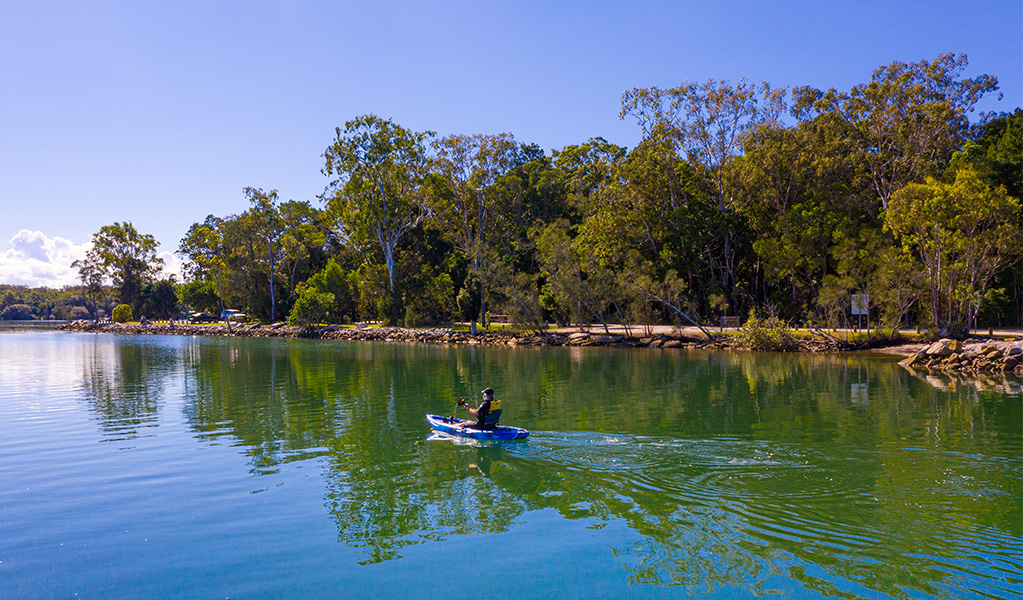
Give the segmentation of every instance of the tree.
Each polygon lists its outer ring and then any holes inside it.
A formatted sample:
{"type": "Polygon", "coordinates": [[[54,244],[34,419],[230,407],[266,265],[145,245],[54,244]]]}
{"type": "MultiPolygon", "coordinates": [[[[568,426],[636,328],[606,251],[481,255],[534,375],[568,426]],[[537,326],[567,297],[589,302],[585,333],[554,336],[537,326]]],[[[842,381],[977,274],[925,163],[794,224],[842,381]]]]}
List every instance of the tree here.
{"type": "MultiPolygon", "coordinates": [[[[186,277],[195,283],[213,277],[216,283],[216,293],[219,303],[221,315],[224,311],[223,277],[226,266],[226,251],[221,230],[224,221],[211,214],[201,223],[194,223],[180,242],[177,254],[186,260],[183,266],[186,277]]],[[[199,300],[202,305],[209,307],[207,302],[199,300]]],[[[188,305],[197,306],[194,302],[186,301],[188,305]]]]}
{"type": "Polygon", "coordinates": [[[218,305],[221,309],[219,314],[223,314],[223,302],[214,283],[215,282],[201,280],[199,281],[194,281],[181,285],[179,289],[180,293],[179,297],[182,304],[195,310],[208,312],[212,314],[217,313],[218,305]]]}
{"type": "Polygon", "coordinates": [[[176,315],[178,311],[178,296],[171,281],[166,279],[153,283],[146,284],[141,291],[137,302],[139,315],[154,319],[164,319],[176,315]]]}
{"type": "MultiPolygon", "coordinates": [[[[784,106],[785,90],[773,90],[766,82],[759,85],[751,84],[744,79],[733,85],[727,81],[709,80],[702,84],[687,82],[673,89],[637,88],[623,94],[620,117],[632,116],[637,119],[647,138],[661,138],[669,143],[659,146],[666,150],[664,157],[669,163],[685,158],[705,176],[722,216],[728,217],[735,201],[738,180],[732,165],[733,159],[740,153],[744,139],[761,121],[777,119],[784,106]],[[757,106],[761,98],[765,104],[764,110],[757,106]]],[[[726,217],[720,246],[714,254],[715,268],[719,275],[722,288],[732,290],[736,283],[736,253],[733,244],[733,227],[726,217]]],[[[668,186],[672,209],[685,200],[678,183],[673,182],[668,186]]]]}
{"type": "Polygon", "coordinates": [[[79,278],[82,282],[82,292],[86,301],[91,301],[95,309],[97,304],[103,295],[103,281],[105,277],[105,271],[96,254],[91,252],[86,254],[86,258],[74,261],[70,267],[77,268],[79,272],[79,278]]]}
{"type": "Polygon", "coordinates": [[[26,304],[11,304],[0,311],[0,320],[30,320],[34,318],[34,313],[32,307],[26,304]]]}
{"type": "Polygon", "coordinates": [[[306,322],[319,322],[342,323],[345,319],[354,320],[356,316],[356,305],[357,292],[354,274],[345,271],[334,259],[330,259],[324,269],[311,276],[308,281],[298,286],[298,297],[289,316],[289,321],[293,323],[306,322]]]}
{"type": "Polygon", "coordinates": [[[840,94],[832,90],[825,94],[811,88],[799,88],[800,106],[814,105],[817,112],[826,111],[839,116],[848,126],[847,130],[855,144],[855,161],[862,166],[867,186],[874,192],[882,210],[887,209],[893,195],[909,183],[921,183],[926,177],[940,174],[956,149],[966,140],[970,130],[968,115],[980,99],[997,89],[997,79],[986,74],[967,80],[959,78],[967,65],[966,55],[943,54],[932,62],[904,63],[897,61],[874,70],[870,83],[854,86],[848,94],[840,94]]]}
{"type": "Polygon", "coordinates": [[[284,265],[287,269],[289,290],[293,294],[303,272],[299,267],[305,265],[304,272],[311,276],[310,267],[322,263],[328,238],[321,212],[311,206],[308,202],[288,201],[280,206],[281,219],[285,225],[281,243],[284,265]]]}
{"type": "Polygon", "coordinates": [[[121,302],[129,304],[134,303],[144,284],[152,280],[163,264],[163,260],[156,257],[157,242],[152,235],[139,233],[130,222],[116,223],[102,227],[99,232],[92,236],[93,248],[88,252],[85,261],[74,261],[73,266],[79,269],[80,277],[85,282],[96,282],[100,272],[112,279],[121,302]]]}
{"type": "Polygon", "coordinates": [[[452,135],[434,142],[436,156],[431,169],[435,176],[435,185],[430,197],[430,205],[434,221],[450,238],[456,247],[469,257],[472,269],[480,280],[480,320],[485,322],[488,267],[493,253],[491,244],[496,234],[504,229],[503,219],[505,212],[501,210],[501,202],[504,197],[495,186],[499,178],[520,162],[519,147],[511,134],[479,135],[452,135]]]}
{"type": "Polygon", "coordinates": [[[992,189],[983,182],[973,168],[967,167],[959,172],[952,185],[929,178],[925,184],[910,184],[895,194],[885,215],[885,227],[899,237],[906,248],[916,253],[924,265],[927,276],[930,318],[935,326],[951,335],[964,336],[968,331],[970,323],[976,315],[991,278],[999,271],[1017,260],[1023,247],[1023,235],[1019,224],[1020,202],[1007,195],[1004,188],[992,189]]]}
{"type": "Polygon", "coordinates": [[[242,220],[249,226],[252,232],[265,247],[265,254],[269,270],[268,280],[271,305],[270,318],[271,322],[276,322],[275,266],[281,261],[281,239],[286,230],[278,209],[278,193],[276,189],[266,193],[261,189],[247,187],[242,190],[251,203],[250,209],[242,216],[242,220]]]}
{"type": "MultiPolygon", "coordinates": [[[[400,241],[426,217],[428,210],[422,183],[427,169],[425,142],[434,132],[414,132],[374,115],[366,115],[345,123],[344,131],[336,127],[336,140],[324,153],[325,163],[323,174],[334,177],[325,193],[328,206],[336,217],[347,239],[357,241],[374,238],[382,251],[387,268],[392,298],[397,298],[395,275],[395,253],[400,241]]],[[[392,310],[392,320],[397,318],[392,310]]]]}
{"type": "Polygon", "coordinates": [[[535,238],[546,283],[545,290],[567,313],[571,320],[584,325],[595,319],[600,322],[608,333],[608,315],[620,295],[616,273],[600,264],[579,238],[572,240],[567,233],[569,228],[566,221],[557,221],[535,231],[535,238]]]}

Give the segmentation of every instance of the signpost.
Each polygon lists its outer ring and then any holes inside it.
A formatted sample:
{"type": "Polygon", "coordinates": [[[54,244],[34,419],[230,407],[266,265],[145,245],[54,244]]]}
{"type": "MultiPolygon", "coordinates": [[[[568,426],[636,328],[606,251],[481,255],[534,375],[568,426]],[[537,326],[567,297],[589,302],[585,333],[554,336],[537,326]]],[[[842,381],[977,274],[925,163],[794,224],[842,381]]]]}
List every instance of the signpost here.
{"type": "Polygon", "coordinates": [[[851,313],[857,316],[857,326],[860,327],[860,316],[865,314],[867,318],[868,338],[869,339],[869,294],[852,294],[851,299],[851,313]]]}

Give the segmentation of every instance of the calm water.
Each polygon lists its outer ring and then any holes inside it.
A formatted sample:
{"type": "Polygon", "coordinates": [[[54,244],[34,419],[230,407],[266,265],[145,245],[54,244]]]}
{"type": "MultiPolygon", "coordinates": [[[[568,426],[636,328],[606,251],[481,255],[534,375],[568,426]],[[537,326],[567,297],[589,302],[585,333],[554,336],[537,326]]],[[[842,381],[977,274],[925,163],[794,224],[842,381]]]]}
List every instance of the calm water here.
{"type": "Polygon", "coordinates": [[[76,598],[667,597],[695,594],[717,597],[1009,598],[1023,595],[1023,401],[1017,387],[993,380],[969,385],[913,378],[885,358],[569,349],[450,348],[416,345],[15,332],[0,334],[0,598],[76,598]],[[431,438],[423,413],[451,414],[457,397],[470,396],[491,385],[504,401],[505,421],[533,431],[525,442],[471,443],[431,438]]]}

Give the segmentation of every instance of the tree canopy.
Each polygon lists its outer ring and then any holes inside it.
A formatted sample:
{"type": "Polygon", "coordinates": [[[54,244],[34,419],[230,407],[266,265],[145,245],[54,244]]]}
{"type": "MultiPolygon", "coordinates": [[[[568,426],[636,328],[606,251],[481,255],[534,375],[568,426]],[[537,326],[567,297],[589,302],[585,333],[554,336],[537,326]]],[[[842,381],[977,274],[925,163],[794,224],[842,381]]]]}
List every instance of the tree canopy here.
{"type": "MultiPolygon", "coordinates": [[[[634,148],[621,148],[597,136],[548,153],[507,133],[437,134],[408,128],[373,113],[355,117],[335,129],[322,157],[326,186],[319,201],[282,201],[276,190],[242,189],[249,208],[238,215],[208,216],[188,229],[179,246],[186,281],[177,287],[178,296],[193,309],[236,308],[265,321],[344,322],[375,320],[412,325],[465,319],[486,324],[495,313],[537,330],[552,322],[592,325],[665,323],[706,325],[720,316],[773,318],[822,326],[849,325],[851,294],[870,294],[872,321],[893,330],[908,323],[961,335],[978,319],[1023,325],[1023,215],[1023,110],[970,117],[981,99],[997,91],[997,80],[989,74],[966,78],[966,57],[947,53],[930,60],[886,64],[849,89],[784,88],[741,80],[684,81],[675,87],[636,87],[623,93],[619,117],[634,120],[642,135],[634,148]]],[[[118,300],[133,304],[136,314],[167,290],[156,286],[155,240],[117,222],[95,234],[93,251],[77,264],[82,284],[76,292],[83,310],[111,305],[103,282],[113,282],[118,300]]],[[[12,292],[3,307],[26,304],[37,314],[56,310],[12,292]]],[[[75,307],[65,302],[59,312],[70,315],[75,307]]]]}

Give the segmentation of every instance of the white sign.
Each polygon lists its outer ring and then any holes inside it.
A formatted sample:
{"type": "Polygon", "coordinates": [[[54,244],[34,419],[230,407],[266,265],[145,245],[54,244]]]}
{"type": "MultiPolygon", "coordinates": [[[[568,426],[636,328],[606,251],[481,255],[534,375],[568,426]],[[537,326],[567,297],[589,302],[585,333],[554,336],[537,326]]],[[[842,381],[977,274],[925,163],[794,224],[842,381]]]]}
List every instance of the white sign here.
{"type": "Polygon", "coordinates": [[[851,307],[851,313],[854,315],[869,315],[869,295],[865,294],[854,294],[850,297],[852,298],[851,307]]]}

